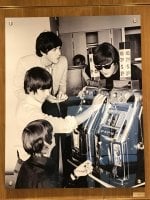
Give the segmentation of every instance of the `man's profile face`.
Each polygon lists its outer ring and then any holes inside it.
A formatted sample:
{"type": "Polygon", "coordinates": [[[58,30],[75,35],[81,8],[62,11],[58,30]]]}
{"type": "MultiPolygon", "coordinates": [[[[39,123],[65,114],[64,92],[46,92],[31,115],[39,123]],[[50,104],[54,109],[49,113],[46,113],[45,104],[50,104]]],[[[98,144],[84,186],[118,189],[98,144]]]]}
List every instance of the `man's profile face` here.
{"type": "Polygon", "coordinates": [[[45,141],[44,142],[44,146],[42,150],[42,153],[44,157],[48,157],[49,158],[52,150],[55,146],[56,145],[54,136],[52,136],[52,141],[51,142],[53,143],[49,144],[45,141]]]}
{"type": "Polygon", "coordinates": [[[58,63],[59,59],[61,55],[61,51],[60,46],[57,47],[52,49],[46,54],[47,58],[50,62],[55,64],[58,63]]]}

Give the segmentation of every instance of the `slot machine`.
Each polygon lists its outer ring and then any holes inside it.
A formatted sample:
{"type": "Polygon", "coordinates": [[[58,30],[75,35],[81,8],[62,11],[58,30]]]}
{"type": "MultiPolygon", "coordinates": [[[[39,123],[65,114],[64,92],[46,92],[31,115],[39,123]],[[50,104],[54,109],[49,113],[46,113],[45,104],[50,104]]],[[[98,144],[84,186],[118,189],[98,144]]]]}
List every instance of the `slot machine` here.
{"type": "MultiPolygon", "coordinates": [[[[95,168],[95,175],[100,179],[116,187],[128,187],[133,186],[143,181],[143,176],[139,175],[138,172],[141,165],[139,161],[139,151],[143,151],[144,147],[143,143],[142,120],[142,100],[141,91],[137,89],[138,84],[137,81],[119,81],[114,82],[115,87],[111,91],[107,91],[106,89],[95,90],[93,94],[95,95],[95,91],[101,93],[107,96],[107,100],[104,102],[103,106],[88,119],[84,125],[84,132],[86,132],[86,150],[87,159],[91,160],[95,168]],[[122,87],[122,85],[126,85],[126,87],[122,87]]],[[[91,88],[89,88],[89,93],[91,96],[91,88]]]]}

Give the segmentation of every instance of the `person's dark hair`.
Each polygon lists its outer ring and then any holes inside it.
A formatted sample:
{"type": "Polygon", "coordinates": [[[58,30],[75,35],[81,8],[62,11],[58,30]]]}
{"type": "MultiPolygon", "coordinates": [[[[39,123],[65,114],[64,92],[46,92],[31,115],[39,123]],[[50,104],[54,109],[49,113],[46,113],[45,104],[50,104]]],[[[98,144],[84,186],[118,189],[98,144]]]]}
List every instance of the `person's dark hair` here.
{"type": "Polygon", "coordinates": [[[37,37],[36,42],[36,55],[40,57],[42,57],[42,53],[41,52],[45,53],[46,54],[52,49],[58,47],[58,46],[62,46],[62,42],[61,40],[54,32],[46,31],[47,32],[43,32],[37,37]]]}
{"type": "Polygon", "coordinates": [[[36,93],[38,89],[44,90],[45,89],[50,89],[52,86],[52,77],[50,73],[46,70],[44,68],[38,67],[34,67],[30,69],[26,72],[24,80],[24,90],[26,94],[28,94],[33,91],[35,93],[36,93]]]}
{"type": "Polygon", "coordinates": [[[85,63],[85,57],[83,55],[79,54],[78,54],[74,56],[73,59],[73,65],[77,66],[80,65],[84,65],[85,63]]]}
{"type": "Polygon", "coordinates": [[[30,122],[26,127],[25,127],[22,133],[22,140],[24,149],[28,154],[33,155],[37,153],[41,153],[42,150],[44,146],[44,141],[45,141],[49,144],[53,143],[52,142],[52,134],[53,128],[51,124],[46,120],[42,119],[41,119],[30,122]]]}
{"type": "Polygon", "coordinates": [[[104,42],[93,49],[93,60],[95,65],[103,65],[107,64],[106,65],[111,62],[112,65],[112,63],[117,64],[119,65],[119,54],[117,50],[112,44],[105,42],[104,42]]]}

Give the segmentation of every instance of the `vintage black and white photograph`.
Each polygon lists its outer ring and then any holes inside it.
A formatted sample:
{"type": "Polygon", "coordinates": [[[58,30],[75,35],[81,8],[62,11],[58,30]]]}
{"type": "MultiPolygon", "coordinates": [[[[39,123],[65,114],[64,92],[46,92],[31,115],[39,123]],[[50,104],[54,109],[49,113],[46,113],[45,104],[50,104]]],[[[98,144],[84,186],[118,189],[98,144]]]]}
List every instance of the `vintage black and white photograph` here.
{"type": "Polygon", "coordinates": [[[113,16],[76,16],[32,17],[9,17],[5,18],[5,184],[6,188],[120,188],[135,188],[145,186],[144,159],[143,107],[142,98],[142,67],[141,44],[141,15],[115,15],[113,16]]]}

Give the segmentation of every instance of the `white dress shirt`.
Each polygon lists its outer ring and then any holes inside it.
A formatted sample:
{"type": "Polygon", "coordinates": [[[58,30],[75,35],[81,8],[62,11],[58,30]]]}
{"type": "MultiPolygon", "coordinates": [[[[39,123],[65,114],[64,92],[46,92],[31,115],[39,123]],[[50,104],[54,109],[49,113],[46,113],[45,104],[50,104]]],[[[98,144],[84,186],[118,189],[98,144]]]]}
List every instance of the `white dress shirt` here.
{"type": "Polygon", "coordinates": [[[73,130],[77,128],[77,124],[76,120],[74,116],[67,116],[64,118],[58,117],[54,117],[50,115],[44,114],[41,109],[42,104],[35,99],[31,96],[30,95],[26,95],[25,99],[22,101],[20,101],[17,107],[16,114],[17,125],[18,127],[20,132],[22,133],[23,128],[30,122],[37,119],[44,119],[48,121],[52,124],[54,133],[69,133],[73,131],[73,130]]]}

